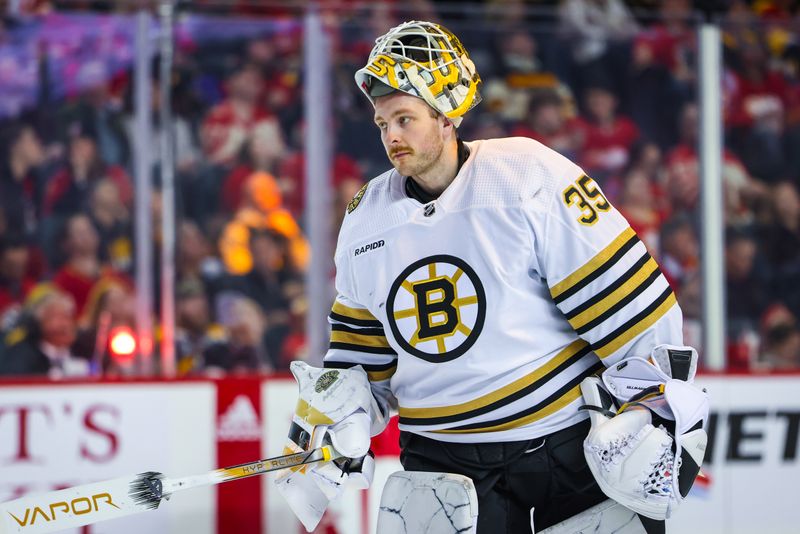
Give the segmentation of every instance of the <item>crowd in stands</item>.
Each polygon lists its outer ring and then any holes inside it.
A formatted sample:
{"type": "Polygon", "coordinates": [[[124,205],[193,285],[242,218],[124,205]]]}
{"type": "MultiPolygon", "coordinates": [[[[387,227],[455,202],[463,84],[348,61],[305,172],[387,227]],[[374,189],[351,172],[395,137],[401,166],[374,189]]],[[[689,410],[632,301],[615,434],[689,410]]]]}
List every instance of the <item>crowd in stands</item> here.
{"type": "MultiPolygon", "coordinates": [[[[330,225],[333,241],[347,203],[367,179],[388,169],[369,105],[352,83],[352,73],[364,63],[375,35],[408,18],[440,20],[462,37],[483,78],[483,101],[465,120],[459,132],[464,140],[513,135],[534,138],[578,162],[630,221],[674,288],[684,312],[686,343],[701,347],[702,306],[699,141],[697,13],[689,0],[626,4],[619,0],[561,0],[543,11],[529,10],[523,1],[487,1],[468,10],[450,11],[427,0],[365,4],[340,2],[323,17],[332,42],[333,219],[330,225]]],[[[179,38],[171,81],[177,198],[176,303],[178,376],[283,371],[292,359],[308,357],[305,340],[305,273],[311,252],[304,230],[304,183],[302,33],[297,11],[233,4],[225,13],[272,21],[264,31],[218,38],[196,34],[179,38]]],[[[108,332],[117,326],[134,326],[133,142],[132,67],[111,69],[98,60],[82,66],[82,85],[0,119],[0,375],[35,374],[52,376],[132,375],[141,369],[110,357],[108,332]]],[[[753,370],[800,368],[800,51],[799,12],[795,3],[779,0],[731,1],[722,5],[724,68],[721,97],[725,129],[723,162],[728,368],[753,370]]],[[[152,243],[160,244],[161,202],[158,77],[153,75],[153,154],[152,243]]],[[[42,14],[0,22],[0,48],[14,42],[14,31],[42,14]]],[[[31,2],[39,12],[61,7],[59,2],[31,2]]],[[[98,9],[97,2],[77,2],[64,7],[98,9]]],[[[158,316],[154,318],[156,347],[160,333],[158,316]]],[[[159,260],[151,265],[156,281],[159,260]]]]}

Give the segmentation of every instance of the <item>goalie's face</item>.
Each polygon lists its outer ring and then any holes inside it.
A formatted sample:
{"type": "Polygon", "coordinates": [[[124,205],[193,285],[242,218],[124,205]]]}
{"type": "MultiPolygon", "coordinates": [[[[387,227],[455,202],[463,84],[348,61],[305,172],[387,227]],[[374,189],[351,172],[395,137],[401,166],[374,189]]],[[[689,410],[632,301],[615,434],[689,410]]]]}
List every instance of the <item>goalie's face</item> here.
{"type": "Polygon", "coordinates": [[[425,103],[422,99],[399,92],[376,98],[374,122],[380,130],[382,143],[389,159],[397,171],[404,176],[422,177],[436,169],[443,155],[445,142],[452,133],[453,127],[451,123],[425,103]]]}

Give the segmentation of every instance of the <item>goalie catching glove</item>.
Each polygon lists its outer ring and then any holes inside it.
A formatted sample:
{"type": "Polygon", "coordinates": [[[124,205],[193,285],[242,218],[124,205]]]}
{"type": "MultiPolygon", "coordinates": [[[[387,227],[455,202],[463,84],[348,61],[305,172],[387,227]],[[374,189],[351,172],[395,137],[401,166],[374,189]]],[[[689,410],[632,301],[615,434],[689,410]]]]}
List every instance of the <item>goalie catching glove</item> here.
{"type": "Polygon", "coordinates": [[[584,451],[588,464],[600,487],[607,496],[636,512],[651,519],[662,520],[670,517],[688,493],[703,461],[707,441],[706,428],[709,409],[707,393],[692,384],[697,365],[697,352],[692,348],[661,345],[654,348],[649,360],[633,357],[613,365],[603,373],[602,380],[591,376],[583,380],[581,389],[591,420],[591,429],[584,443],[584,451]]]}
{"type": "Polygon", "coordinates": [[[371,419],[373,413],[380,417],[371,392],[366,372],[359,366],[348,369],[330,369],[316,368],[296,360],[289,366],[299,386],[299,397],[284,453],[303,452],[328,444],[344,457],[334,461],[292,468],[277,478],[275,484],[295,514],[309,532],[316,527],[330,502],[338,497],[347,485],[365,490],[371,484],[374,468],[374,461],[369,451],[371,419]]]}

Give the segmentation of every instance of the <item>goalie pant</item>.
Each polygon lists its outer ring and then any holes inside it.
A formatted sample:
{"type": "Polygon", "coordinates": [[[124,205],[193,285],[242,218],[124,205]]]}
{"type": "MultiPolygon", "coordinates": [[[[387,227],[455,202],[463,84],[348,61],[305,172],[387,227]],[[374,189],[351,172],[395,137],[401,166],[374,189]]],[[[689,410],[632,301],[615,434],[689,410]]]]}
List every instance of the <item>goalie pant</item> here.
{"type": "Polygon", "coordinates": [[[465,475],[473,479],[478,497],[478,534],[530,532],[530,509],[534,508],[537,531],[562,521],[607,499],[597,484],[586,463],[583,451],[583,442],[589,430],[588,420],[547,436],[524,441],[470,444],[437,441],[410,432],[401,432],[401,462],[405,470],[449,472],[465,475]]]}
{"type": "MultiPolygon", "coordinates": [[[[478,534],[517,534],[531,531],[530,508],[534,509],[534,523],[538,531],[570,518],[608,499],[596,482],[585,460],[583,444],[591,425],[586,420],[568,428],[543,437],[525,441],[471,444],[436,441],[410,432],[400,432],[401,462],[405,470],[455,473],[471,477],[478,496],[478,534]]],[[[663,532],[664,525],[644,518],[646,532],[663,532]]]]}

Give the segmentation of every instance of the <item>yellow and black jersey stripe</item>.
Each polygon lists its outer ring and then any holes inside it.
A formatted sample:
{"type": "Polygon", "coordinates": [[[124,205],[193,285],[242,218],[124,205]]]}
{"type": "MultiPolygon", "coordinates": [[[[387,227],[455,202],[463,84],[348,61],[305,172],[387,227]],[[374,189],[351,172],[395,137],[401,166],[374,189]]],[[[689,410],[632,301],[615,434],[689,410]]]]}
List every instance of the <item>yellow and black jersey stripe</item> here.
{"type": "Polygon", "coordinates": [[[640,242],[634,230],[628,227],[604,249],[595,256],[588,262],[568,276],[563,280],[550,288],[551,295],[555,303],[559,304],[583,289],[608,271],[638,243],[640,242]]]}
{"type": "Polygon", "coordinates": [[[350,308],[338,301],[333,305],[329,320],[332,329],[329,348],[376,354],[396,355],[396,351],[389,345],[383,326],[366,308],[350,308]]]}
{"type": "Polygon", "coordinates": [[[385,354],[396,355],[396,352],[390,347],[383,328],[354,328],[342,323],[335,323],[331,325],[332,330],[330,340],[330,348],[335,349],[341,349],[378,354],[385,354]]]}
{"type": "Polygon", "coordinates": [[[324,368],[349,368],[359,364],[364,368],[372,382],[387,380],[393,376],[397,367],[397,353],[389,344],[382,324],[367,309],[349,307],[337,300],[334,304],[329,318],[331,333],[329,349],[324,361],[324,368]]]}
{"type": "Polygon", "coordinates": [[[341,369],[348,369],[357,365],[361,365],[367,373],[370,381],[375,382],[390,379],[395,373],[397,366],[397,360],[395,359],[385,363],[379,364],[372,364],[360,362],[356,363],[357,362],[338,361],[330,359],[326,359],[323,366],[326,368],[341,369]]]}
{"type": "Polygon", "coordinates": [[[366,309],[362,308],[353,308],[345,305],[338,301],[333,304],[329,317],[332,322],[339,322],[355,326],[364,327],[373,327],[382,328],[380,321],[366,309]]]}
{"type": "Polygon", "coordinates": [[[522,426],[556,412],[580,396],[578,385],[582,379],[593,374],[603,367],[602,363],[591,353],[591,349],[587,342],[579,339],[572,343],[539,368],[501,388],[470,401],[456,405],[424,408],[399,408],[399,421],[401,425],[416,426],[449,425],[495,412],[520,399],[529,398],[532,404],[524,410],[504,417],[478,423],[459,426],[450,426],[446,429],[432,431],[445,433],[464,432],[489,432],[522,426]],[[542,398],[536,394],[543,386],[563,382],[556,392],[542,398]],[[564,372],[577,365],[583,366],[584,370],[576,374],[564,372]],[[570,375],[574,377],[567,381],[564,377],[570,375]]]}
{"type": "Polygon", "coordinates": [[[575,331],[590,342],[595,353],[602,358],[608,357],[653,325],[670,310],[676,302],[675,296],[658,266],[632,229],[628,227],[607,246],[581,267],[551,288],[551,296],[575,331]]]}

